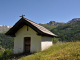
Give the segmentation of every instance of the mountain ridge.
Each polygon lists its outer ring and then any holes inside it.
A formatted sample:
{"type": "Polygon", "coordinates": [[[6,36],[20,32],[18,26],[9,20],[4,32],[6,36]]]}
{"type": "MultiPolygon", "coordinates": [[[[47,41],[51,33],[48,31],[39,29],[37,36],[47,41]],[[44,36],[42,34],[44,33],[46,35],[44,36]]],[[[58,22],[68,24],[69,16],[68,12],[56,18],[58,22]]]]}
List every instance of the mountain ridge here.
{"type": "Polygon", "coordinates": [[[9,30],[12,26],[2,25],[0,25],[0,33],[4,33],[9,30]]]}
{"type": "MultiPolygon", "coordinates": [[[[50,21],[50,22],[45,24],[50,25],[61,25],[65,24],[64,22],[60,22],[50,21]]],[[[73,19],[67,22],[66,23],[73,23],[79,21],[80,21],[80,18],[73,18],[73,19]]],[[[41,22],[40,25],[42,25],[41,22]]]]}
{"type": "Polygon", "coordinates": [[[79,21],[80,21],[80,18],[73,18],[73,19],[67,22],[68,23],[73,23],[79,21]]]}

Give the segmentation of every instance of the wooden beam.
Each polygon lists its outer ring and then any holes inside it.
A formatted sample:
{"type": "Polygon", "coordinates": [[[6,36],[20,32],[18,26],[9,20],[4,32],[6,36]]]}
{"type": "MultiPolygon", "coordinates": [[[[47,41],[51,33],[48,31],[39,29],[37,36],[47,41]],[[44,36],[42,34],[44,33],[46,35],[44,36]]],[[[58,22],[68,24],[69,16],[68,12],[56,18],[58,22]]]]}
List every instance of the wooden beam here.
{"type": "Polygon", "coordinates": [[[27,26],[27,32],[28,30],[28,24],[27,26]]]}

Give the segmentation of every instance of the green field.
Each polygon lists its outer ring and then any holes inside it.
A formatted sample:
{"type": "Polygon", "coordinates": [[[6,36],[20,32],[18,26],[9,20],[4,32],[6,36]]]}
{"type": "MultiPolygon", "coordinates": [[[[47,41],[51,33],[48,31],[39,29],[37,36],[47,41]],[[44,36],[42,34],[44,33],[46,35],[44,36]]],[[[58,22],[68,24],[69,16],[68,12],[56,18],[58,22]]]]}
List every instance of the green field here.
{"type": "Polygon", "coordinates": [[[47,49],[41,52],[39,52],[23,57],[25,56],[23,56],[17,60],[80,60],[80,42],[63,42],[65,43],[60,42],[55,44],[54,45],[47,49]]]}

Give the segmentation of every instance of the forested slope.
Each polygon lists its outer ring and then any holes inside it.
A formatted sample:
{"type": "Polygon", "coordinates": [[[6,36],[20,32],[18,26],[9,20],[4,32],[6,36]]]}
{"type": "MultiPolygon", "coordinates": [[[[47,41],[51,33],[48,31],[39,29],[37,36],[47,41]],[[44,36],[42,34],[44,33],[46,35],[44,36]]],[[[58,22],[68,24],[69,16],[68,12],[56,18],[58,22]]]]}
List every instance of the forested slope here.
{"type": "Polygon", "coordinates": [[[51,29],[52,32],[57,35],[57,38],[59,38],[59,41],[65,41],[69,42],[70,41],[74,41],[79,40],[80,42],[80,21],[73,23],[67,23],[63,25],[58,26],[58,27],[51,29]]]}
{"type": "Polygon", "coordinates": [[[6,49],[9,48],[9,49],[13,49],[14,42],[13,37],[7,36],[3,33],[0,33],[0,46],[1,46],[6,49]]]}

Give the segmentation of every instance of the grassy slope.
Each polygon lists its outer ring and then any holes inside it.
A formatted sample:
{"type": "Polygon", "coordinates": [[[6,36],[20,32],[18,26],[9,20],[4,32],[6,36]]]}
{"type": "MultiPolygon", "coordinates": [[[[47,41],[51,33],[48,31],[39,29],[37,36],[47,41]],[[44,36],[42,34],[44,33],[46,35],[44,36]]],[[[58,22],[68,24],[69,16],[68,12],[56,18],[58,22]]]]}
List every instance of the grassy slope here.
{"type": "Polygon", "coordinates": [[[49,48],[41,52],[36,53],[25,57],[22,57],[18,60],[80,60],[80,42],[69,42],[67,43],[57,43],[52,46],[49,48]]]}
{"type": "Polygon", "coordinates": [[[54,28],[58,26],[56,25],[51,25],[43,24],[41,25],[49,30],[53,29],[54,28]]]}

